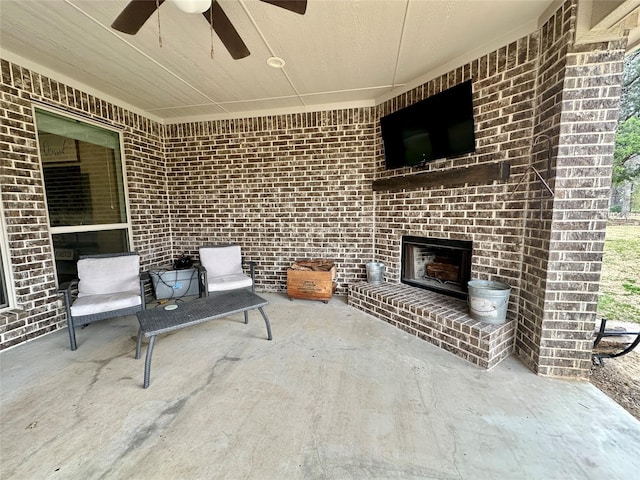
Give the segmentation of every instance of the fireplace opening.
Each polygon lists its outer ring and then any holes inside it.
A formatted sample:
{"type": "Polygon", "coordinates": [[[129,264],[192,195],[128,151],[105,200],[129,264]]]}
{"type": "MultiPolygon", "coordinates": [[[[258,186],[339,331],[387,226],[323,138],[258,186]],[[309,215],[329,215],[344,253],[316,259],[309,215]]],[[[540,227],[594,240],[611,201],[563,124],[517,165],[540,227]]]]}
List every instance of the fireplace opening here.
{"type": "Polygon", "coordinates": [[[467,298],[467,283],[470,279],[471,271],[472,241],[442,239],[426,237],[402,236],[401,263],[401,282],[407,284],[460,298],[467,298]]]}

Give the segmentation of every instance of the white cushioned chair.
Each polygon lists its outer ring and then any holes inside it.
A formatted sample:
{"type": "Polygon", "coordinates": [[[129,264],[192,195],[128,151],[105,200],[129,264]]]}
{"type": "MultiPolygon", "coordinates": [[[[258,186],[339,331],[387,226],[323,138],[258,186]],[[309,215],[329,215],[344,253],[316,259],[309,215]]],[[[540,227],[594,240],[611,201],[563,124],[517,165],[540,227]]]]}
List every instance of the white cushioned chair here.
{"type": "MultiPolygon", "coordinates": [[[[197,266],[199,273],[200,297],[206,296],[210,293],[221,292],[242,289],[250,289],[255,293],[255,261],[243,262],[240,245],[228,245],[226,246],[199,246],[199,259],[201,264],[197,266]],[[248,265],[250,276],[244,273],[244,265],[248,265]]],[[[248,323],[248,312],[245,311],[245,323],[248,323]]]]}
{"type": "Polygon", "coordinates": [[[140,258],[136,252],[81,256],[77,262],[78,278],[61,290],[64,295],[67,315],[67,323],[72,351],[77,349],[75,327],[82,326],[101,320],[122,316],[131,315],[146,308],[144,289],[145,276],[140,274],[140,258]]]}

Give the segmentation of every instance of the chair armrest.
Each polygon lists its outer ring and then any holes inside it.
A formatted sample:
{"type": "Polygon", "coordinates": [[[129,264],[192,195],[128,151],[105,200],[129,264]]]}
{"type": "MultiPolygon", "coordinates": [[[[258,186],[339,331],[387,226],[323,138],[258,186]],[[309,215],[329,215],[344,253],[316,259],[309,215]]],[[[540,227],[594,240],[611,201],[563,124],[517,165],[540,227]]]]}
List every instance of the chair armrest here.
{"type": "Polygon", "coordinates": [[[139,276],[140,290],[141,302],[141,306],[143,310],[146,310],[146,298],[145,285],[149,280],[150,282],[150,276],[148,272],[141,272],[139,276]]]}
{"type": "Polygon", "coordinates": [[[68,317],[69,319],[71,316],[70,309],[72,304],[74,300],[77,296],[77,290],[79,279],[74,280],[61,284],[58,289],[58,293],[63,294],[64,302],[68,317]]]}
{"type": "Polygon", "coordinates": [[[71,295],[75,291],[77,291],[77,288],[79,281],[78,279],[74,279],[74,280],[60,284],[58,288],[58,293],[67,294],[71,295]]]}
{"type": "Polygon", "coordinates": [[[198,270],[199,297],[201,298],[207,296],[208,296],[207,277],[207,272],[205,267],[199,264],[193,266],[198,270]]]}
{"type": "Polygon", "coordinates": [[[635,349],[640,343],[640,330],[631,332],[624,330],[619,330],[615,329],[607,330],[607,319],[603,317],[598,331],[594,333],[595,338],[593,346],[594,351],[598,346],[601,340],[606,337],[612,337],[627,336],[636,337],[633,341],[627,344],[622,344],[617,352],[613,353],[596,353],[592,351],[592,360],[597,361],[602,366],[604,366],[604,358],[614,358],[625,355],[635,349]]]}
{"type": "Polygon", "coordinates": [[[251,288],[253,293],[255,293],[255,270],[257,265],[256,262],[252,261],[244,261],[243,259],[242,264],[244,265],[248,265],[250,270],[250,275],[252,280],[252,284],[251,288]]]}

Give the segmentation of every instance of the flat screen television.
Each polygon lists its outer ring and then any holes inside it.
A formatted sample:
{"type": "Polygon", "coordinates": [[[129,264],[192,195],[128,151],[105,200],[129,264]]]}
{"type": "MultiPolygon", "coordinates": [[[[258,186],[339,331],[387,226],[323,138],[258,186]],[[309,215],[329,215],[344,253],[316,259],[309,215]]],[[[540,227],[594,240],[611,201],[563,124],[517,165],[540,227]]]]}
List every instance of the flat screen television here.
{"type": "Polygon", "coordinates": [[[470,80],[381,118],[381,132],[383,140],[386,169],[393,169],[408,166],[420,166],[431,160],[459,155],[475,151],[475,141],[472,94],[472,82],[470,80]]]}

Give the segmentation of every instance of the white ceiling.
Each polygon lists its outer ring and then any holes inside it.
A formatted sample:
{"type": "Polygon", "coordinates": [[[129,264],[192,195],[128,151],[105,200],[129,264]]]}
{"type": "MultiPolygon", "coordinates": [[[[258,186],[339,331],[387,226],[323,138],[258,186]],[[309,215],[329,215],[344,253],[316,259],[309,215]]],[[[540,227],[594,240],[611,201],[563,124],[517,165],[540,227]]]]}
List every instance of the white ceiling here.
{"type": "MultiPolygon", "coordinates": [[[[268,113],[317,110],[339,107],[373,105],[534,31],[558,5],[557,0],[308,0],[306,15],[302,16],[257,0],[218,0],[252,54],[245,58],[234,61],[214,34],[213,39],[214,58],[210,56],[212,38],[210,28],[202,14],[185,14],[167,1],[159,9],[161,47],[159,43],[158,17],[155,13],[134,37],[114,30],[110,26],[129,0],[0,0],[0,45],[2,57],[11,60],[165,123],[211,118],[225,118],[268,113]],[[266,58],[277,55],[287,62],[281,70],[267,66],[266,58]]],[[[628,11],[639,8],[637,0],[605,3],[625,6],[625,18],[629,18],[628,11]]],[[[583,28],[590,31],[590,14],[583,28]]]]}

